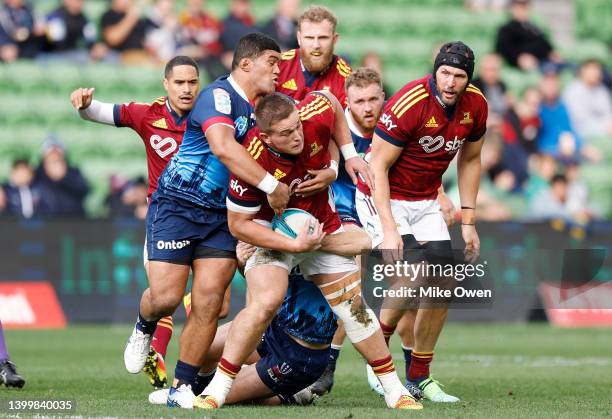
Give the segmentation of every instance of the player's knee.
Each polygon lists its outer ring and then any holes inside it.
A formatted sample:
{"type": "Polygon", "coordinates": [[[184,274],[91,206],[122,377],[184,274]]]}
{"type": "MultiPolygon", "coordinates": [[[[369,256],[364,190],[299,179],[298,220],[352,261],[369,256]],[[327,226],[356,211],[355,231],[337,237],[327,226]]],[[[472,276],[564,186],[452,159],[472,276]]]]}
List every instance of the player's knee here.
{"type": "Polygon", "coordinates": [[[224,292],[220,290],[209,289],[207,290],[200,290],[195,296],[192,289],[192,313],[199,317],[208,318],[218,318],[222,308],[224,297],[224,292]]]}
{"type": "Polygon", "coordinates": [[[157,314],[161,316],[165,316],[172,315],[181,302],[182,300],[182,294],[178,293],[155,293],[151,292],[150,296],[152,305],[157,314]]]}
{"type": "Polygon", "coordinates": [[[273,293],[264,297],[259,296],[253,297],[249,303],[248,307],[250,315],[260,323],[266,323],[273,318],[282,303],[282,298],[277,298],[273,293]]]}

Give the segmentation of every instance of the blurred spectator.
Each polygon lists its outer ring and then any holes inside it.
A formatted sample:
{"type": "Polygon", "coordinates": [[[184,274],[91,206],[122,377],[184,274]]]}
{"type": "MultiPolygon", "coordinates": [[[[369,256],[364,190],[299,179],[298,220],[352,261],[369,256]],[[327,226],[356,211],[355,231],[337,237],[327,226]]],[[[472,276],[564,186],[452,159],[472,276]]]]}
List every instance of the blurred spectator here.
{"type": "Polygon", "coordinates": [[[261,31],[276,40],[283,51],[298,48],[297,37],[297,17],[299,14],[301,0],[278,0],[275,15],[261,27],[261,31]]]}
{"type": "Polygon", "coordinates": [[[529,0],[511,0],[510,3],[511,20],[499,28],[496,41],[496,51],[505,59],[508,64],[523,70],[533,70],[548,62],[562,65],[562,60],[551,44],[543,33],[537,26],[530,22],[529,9],[529,0]]]}
{"type": "Polygon", "coordinates": [[[255,22],[250,9],[251,5],[249,0],[230,0],[229,13],[223,21],[223,28],[220,39],[223,51],[222,61],[227,69],[231,69],[231,62],[234,50],[240,38],[249,33],[256,31],[255,22]]]}
{"type": "Polygon", "coordinates": [[[601,153],[593,147],[583,143],[581,138],[574,129],[569,118],[567,109],[560,98],[561,87],[559,77],[557,73],[553,71],[548,71],[542,77],[540,81],[540,91],[542,95],[542,103],[540,107],[541,129],[538,139],[538,147],[541,153],[551,154],[562,161],[567,162],[573,162],[579,160],[582,155],[590,160],[597,161],[601,159],[601,153]]]}
{"type": "Polygon", "coordinates": [[[110,210],[110,216],[114,218],[124,217],[135,218],[142,220],[146,219],[147,205],[147,191],[148,185],[143,177],[139,177],[131,181],[127,181],[120,179],[116,176],[111,177],[111,193],[108,199],[110,210]]]}
{"type": "Polygon", "coordinates": [[[121,53],[121,60],[131,63],[145,62],[149,59],[145,51],[145,41],[146,33],[152,24],[146,19],[140,18],[144,7],[148,1],[146,0],[111,0],[110,9],[103,14],[101,20],[102,38],[107,46],[117,53],[121,53]]]}
{"type": "Polygon", "coordinates": [[[31,6],[22,0],[5,0],[3,5],[0,9],[0,57],[2,61],[11,62],[18,58],[34,58],[40,50],[44,32],[44,26],[36,21],[31,6]]]}
{"type": "Polygon", "coordinates": [[[528,159],[529,155],[537,152],[537,138],[541,123],[539,115],[539,111],[541,100],[541,96],[538,88],[530,87],[524,91],[522,99],[509,108],[503,118],[501,129],[501,133],[503,141],[503,151],[502,155],[501,168],[512,172],[516,180],[516,190],[521,190],[528,177],[528,159]]]}
{"type": "Polygon", "coordinates": [[[148,27],[145,37],[145,47],[151,56],[161,62],[166,62],[176,55],[178,48],[178,36],[179,22],[174,10],[175,5],[174,0],[156,0],[154,4],[147,12],[147,23],[148,27]]]}
{"type": "Polygon", "coordinates": [[[477,12],[486,11],[499,11],[504,9],[508,4],[508,0],[464,0],[464,6],[469,10],[477,12]]]}
{"type": "Polygon", "coordinates": [[[558,164],[556,160],[553,156],[545,154],[533,154],[529,159],[529,179],[525,189],[525,195],[528,201],[532,201],[535,197],[547,188],[554,175],[557,174],[558,164]]]}
{"type": "Polygon", "coordinates": [[[79,169],[69,166],[66,160],[64,148],[55,137],[49,137],[43,145],[43,156],[41,164],[37,170],[34,183],[39,188],[41,199],[40,203],[41,215],[46,216],[84,216],[83,200],[90,189],[79,169]]]}
{"type": "Polygon", "coordinates": [[[33,186],[34,174],[34,170],[26,159],[16,159],[13,163],[8,183],[3,186],[6,200],[6,212],[11,215],[18,217],[27,219],[31,218],[37,214],[40,201],[40,195],[37,187],[33,186]]]}
{"type": "Polygon", "coordinates": [[[384,64],[382,58],[378,53],[373,51],[369,51],[363,56],[360,67],[365,67],[373,69],[378,72],[383,80],[383,90],[386,99],[391,98],[392,92],[384,82],[384,64]]]}
{"type": "Polygon", "coordinates": [[[95,24],[88,19],[83,12],[84,0],[62,0],[60,6],[47,15],[46,20],[46,42],[44,48],[46,53],[43,58],[50,59],[48,58],[66,60],[87,61],[90,54],[92,59],[97,60],[101,59],[107,54],[107,48],[104,44],[96,42],[97,36],[97,32],[95,24]]]}
{"type": "Polygon", "coordinates": [[[563,101],[569,112],[571,121],[576,130],[583,138],[612,135],[612,98],[610,92],[603,83],[603,71],[602,64],[594,58],[581,63],[578,73],[578,78],[569,83],[563,94],[563,101]]]}
{"type": "Polygon", "coordinates": [[[8,209],[7,206],[7,199],[5,191],[3,185],[0,185],[0,217],[3,217],[9,215],[8,209]]]}
{"type": "Polygon", "coordinates": [[[481,90],[485,96],[487,100],[489,112],[489,125],[499,127],[503,116],[509,108],[510,100],[507,93],[507,88],[505,84],[501,79],[501,58],[496,54],[486,54],[481,58],[478,76],[472,80],[472,84],[481,90]]]}
{"type": "Polygon", "coordinates": [[[534,197],[530,203],[529,212],[530,217],[537,220],[548,219],[561,219],[582,224],[586,223],[591,219],[593,215],[586,201],[586,196],[573,197],[568,180],[565,175],[557,174],[551,180],[548,188],[534,197]]]}
{"type": "Polygon", "coordinates": [[[207,72],[210,79],[213,80],[227,72],[220,59],[222,48],[220,41],[222,26],[221,22],[209,13],[204,10],[204,0],[187,0],[187,7],[179,16],[182,48],[179,54],[189,56],[193,58],[204,67],[207,72]]]}

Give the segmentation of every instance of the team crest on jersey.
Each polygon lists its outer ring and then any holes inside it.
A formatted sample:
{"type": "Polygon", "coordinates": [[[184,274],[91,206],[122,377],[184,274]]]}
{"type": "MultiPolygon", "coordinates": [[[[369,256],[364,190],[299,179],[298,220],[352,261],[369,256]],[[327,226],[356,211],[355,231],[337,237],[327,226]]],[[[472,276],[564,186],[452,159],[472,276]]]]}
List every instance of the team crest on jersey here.
{"type": "Polygon", "coordinates": [[[286,173],[285,173],[281,170],[277,168],[274,172],[274,177],[278,180],[279,180],[286,176],[286,173]]]}
{"type": "Polygon", "coordinates": [[[430,128],[436,128],[439,126],[437,122],[436,121],[434,116],[432,116],[425,125],[425,127],[430,128]]]}
{"type": "Polygon", "coordinates": [[[297,85],[294,79],[291,79],[282,84],[282,88],[286,88],[285,89],[297,91],[297,85]]]}
{"type": "Polygon", "coordinates": [[[231,114],[231,101],[229,93],[222,89],[218,88],[213,90],[214,101],[215,105],[215,109],[219,112],[226,114],[231,114]]]}
{"type": "Polygon", "coordinates": [[[315,142],[316,143],[311,144],[311,152],[309,157],[312,157],[322,150],[322,148],[319,144],[315,142]]]}
{"type": "Polygon", "coordinates": [[[153,122],[152,125],[153,126],[157,128],[163,129],[167,129],[168,127],[166,121],[164,117],[160,118],[160,119],[153,122]]]}
{"type": "Polygon", "coordinates": [[[460,122],[460,124],[471,124],[473,123],[473,119],[471,117],[470,112],[464,112],[464,114],[463,118],[460,122]]]}
{"type": "Polygon", "coordinates": [[[234,122],[235,128],[239,138],[242,136],[247,132],[249,124],[246,116],[239,116],[234,122]]]}

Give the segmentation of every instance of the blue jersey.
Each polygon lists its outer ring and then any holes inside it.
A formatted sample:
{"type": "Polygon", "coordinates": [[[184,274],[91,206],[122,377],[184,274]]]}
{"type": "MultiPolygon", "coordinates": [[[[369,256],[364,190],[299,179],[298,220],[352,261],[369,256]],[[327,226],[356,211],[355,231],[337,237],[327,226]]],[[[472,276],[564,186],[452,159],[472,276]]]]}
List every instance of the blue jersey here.
{"type": "Polygon", "coordinates": [[[305,280],[303,276],[292,271],[289,277],[289,284],[286,296],[274,320],[277,327],[294,336],[307,342],[322,344],[330,344],[337,327],[336,318],[329,305],[319,289],[314,283],[305,280]]]}
{"type": "MultiPolygon", "coordinates": [[[[331,185],[335,200],[336,210],[341,217],[346,216],[359,220],[355,205],[355,195],[356,187],[353,183],[345,168],[343,156],[341,154],[339,165],[339,171],[337,180],[331,185]]],[[[357,152],[362,156],[365,154],[371,143],[372,137],[364,137],[354,122],[348,109],[345,112],[351,133],[352,139],[357,152]]]]}
{"type": "Polygon", "coordinates": [[[175,197],[205,208],[222,209],[226,208],[226,196],[228,187],[229,171],[212,152],[205,134],[207,129],[216,124],[221,124],[233,127],[235,140],[242,144],[248,130],[255,124],[254,109],[243,91],[231,76],[225,76],[216,80],[200,93],[190,114],[185,133],[179,150],[166,167],[159,180],[158,191],[160,195],[175,197]]]}

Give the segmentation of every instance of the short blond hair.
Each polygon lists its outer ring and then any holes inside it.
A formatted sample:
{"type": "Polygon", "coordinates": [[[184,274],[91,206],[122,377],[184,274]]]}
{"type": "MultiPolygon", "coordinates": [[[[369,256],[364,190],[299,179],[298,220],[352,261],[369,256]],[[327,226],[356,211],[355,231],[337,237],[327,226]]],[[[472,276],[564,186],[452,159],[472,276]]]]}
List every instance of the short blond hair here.
{"type": "Polygon", "coordinates": [[[371,68],[367,67],[360,67],[352,72],[348,77],[345,82],[345,88],[348,92],[349,87],[353,86],[362,87],[366,87],[372,84],[378,85],[381,89],[383,88],[380,74],[375,70],[371,68]]]}
{"type": "Polygon", "coordinates": [[[323,6],[317,5],[311,5],[302,13],[298,19],[298,30],[301,30],[301,26],[303,21],[309,21],[314,23],[318,23],[322,22],[326,20],[332,24],[333,30],[335,32],[337,23],[337,19],[335,15],[331,11],[331,10],[323,6]]]}

